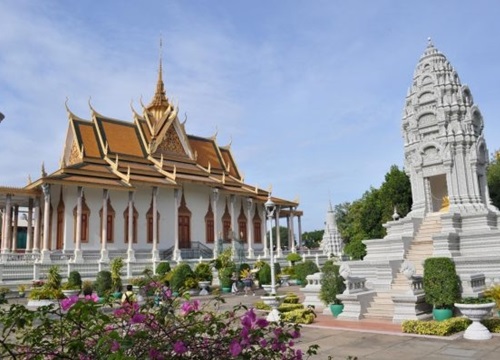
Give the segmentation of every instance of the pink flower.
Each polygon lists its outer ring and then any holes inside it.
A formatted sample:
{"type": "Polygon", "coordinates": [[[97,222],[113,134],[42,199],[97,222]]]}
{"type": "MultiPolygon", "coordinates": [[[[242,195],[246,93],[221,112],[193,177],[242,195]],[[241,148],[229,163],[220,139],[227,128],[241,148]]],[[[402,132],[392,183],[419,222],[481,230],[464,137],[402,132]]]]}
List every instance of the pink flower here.
{"type": "Polygon", "coordinates": [[[146,317],[144,314],[139,313],[135,313],[132,317],[131,319],[131,323],[135,324],[139,323],[143,323],[145,321],[146,317]]]}
{"type": "Polygon", "coordinates": [[[63,311],[65,311],[72,307],[78,300],[78,296],[76,295],[74,295],[70,297],[62,300],[60,304],[63,311]]]}
{"type": "Polygon", "coordinates": [[[233,357],[236,357],[241,353],[242,349],[241,345],[239,343],[235,338],[231,343],[229,348],[230,352],[233,357]]]}
{"type": "Polygon", "coordinates": [[[111,345],[110,350],[114,352],[119,350],[120,348],[120,343],[119,345],[118,341],[114,340],[113,341],[111,345]]]}
{"type": "Polygon", "coordinates": [[[179,354],[182,354],[186,352],[187,352],[187,348],[183,342],[181,341],[177,341],[174,345],[173,349],[175,350],[173,351],[179,354]]]}
{"type": "Polygon", "coordinates": [[[181,307],[180,311],[181,315],[186,315],[194,311],[198,311],[200,303],[199,300],[194,300],[193,302],[187,301],[182,304],[181,307]]]}
{"type": "Polygon", "coordinates": [[[99,301],[99,297],[95,294],[90,294],[92,295],[85,295],[85,300],[90,301],[92,301],[96,303],[99,301]]]}
{"type": "Polygon", "coordinates": [[[303,356],[302,351],[301,349],[297,349],[295,352],[295,356],[297,360],[302,360],[303,356]]]}

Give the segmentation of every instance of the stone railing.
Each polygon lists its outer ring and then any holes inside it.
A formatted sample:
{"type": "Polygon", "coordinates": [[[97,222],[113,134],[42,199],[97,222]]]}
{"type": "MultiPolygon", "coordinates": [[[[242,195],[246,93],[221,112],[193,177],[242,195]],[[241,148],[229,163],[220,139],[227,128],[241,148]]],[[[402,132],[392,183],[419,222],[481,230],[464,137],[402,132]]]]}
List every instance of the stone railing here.
{"type": "Polygon", "coordinates": [[[462,292],[462,297],[478,297],[482,296],[486,288],[486,279],[484,274],[463,274],[459,275],[461,284],[462,292]]]}
{"type": "Polygon", "coordinates": [[[362,277],[354,277],[348,276],[344,283],[345,283],[346,287],[344,294],[353,294],[365,291],[367,290],[366,285],[366,278],[362,277]]]}

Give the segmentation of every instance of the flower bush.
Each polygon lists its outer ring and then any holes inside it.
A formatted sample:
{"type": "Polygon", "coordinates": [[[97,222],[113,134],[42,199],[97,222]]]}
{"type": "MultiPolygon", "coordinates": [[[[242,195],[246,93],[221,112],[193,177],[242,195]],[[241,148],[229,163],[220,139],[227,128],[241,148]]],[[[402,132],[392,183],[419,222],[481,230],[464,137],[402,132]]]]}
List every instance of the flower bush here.
{"type": "Polygon", "coordinates": [[[265,319],[258,317],[254,310],[239,305],[228,311],[216,311],[223,299],[217,298],[203,304],[188,297],[173,297],[170,289],[163,288],[157,285],[163,299],[156,307],[152,301],[140,306],[136,303],[117,306],[110,302],[101,304],[95,295],[82,298],[75,296],[62,300],[56,305],[44,306],[34,311],[18,304],[11,305],[9,309],[0,308],[0,322],[3,326],[0,336],[0,358],[23,359],[67,358],[76,359],[245,359],[303,359],[317,353],[318,345],[313,345],[303,352],[294,346],[300,335],[299,325],[268,323],[265,319]]]}

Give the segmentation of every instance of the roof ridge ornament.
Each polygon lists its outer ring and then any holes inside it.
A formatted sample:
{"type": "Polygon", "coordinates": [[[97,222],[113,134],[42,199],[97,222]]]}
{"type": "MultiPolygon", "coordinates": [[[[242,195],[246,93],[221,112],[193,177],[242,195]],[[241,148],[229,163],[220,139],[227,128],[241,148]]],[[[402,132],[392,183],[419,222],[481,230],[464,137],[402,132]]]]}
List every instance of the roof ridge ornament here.
{"type": "Polygon", "coordinates": [[[46,173],[44,162],[42,162],[41,167],[41,173],[42,177],[46,177],[47,175],[47,171],[46,173]]]}

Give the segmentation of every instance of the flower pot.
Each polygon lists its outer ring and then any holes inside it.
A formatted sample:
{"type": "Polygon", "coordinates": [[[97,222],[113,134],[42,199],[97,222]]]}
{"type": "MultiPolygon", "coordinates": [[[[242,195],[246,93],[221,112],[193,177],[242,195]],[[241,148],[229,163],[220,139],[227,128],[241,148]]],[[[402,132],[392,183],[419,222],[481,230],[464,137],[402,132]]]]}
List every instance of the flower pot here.
{"type": "Polygon", "coordinates": [[[25,296],[25,292],[19,292],[18,294],[20,298],[24,298],[25,296]]]}
{"type": "Polygon", "coordinates": [[[122,295],[123,295],[121,291],[117,291],[112,294],[112,295],[114,299],[121,299],[122,295]]]}
{"type": "Polygon", "coordinates": [[[231,291],[231,287],[222,287],[222,292],[225,293],[230,293],[231,291]]]}
{"type": "Polygon", "coordinates": [[[265,284],[261,285],[265,292],[269,294],[273,293],[272,292],[272,285],[268,284],[265,284]]]}
{"type": "Polygon", "coordinates": [[[336,317],[341,313],[342,313],[344,306],[343,304],[330,304],[329,307],[331,312],[334,317],[336,317]]]}
{"type": "Polygon", "coordinates": [[[200,295],[208,295],[209,293],[207,289],[210,285],[211,282],[209,281],[199,281],[198,284],[201,290],[199,294],[200,295]]]}
{"type": "Polygon", "coordinates": [[[480,323],[481,320],[490,314],[492,309],[495,307],[495,302],[479,304],[468,304],[456,303],[455,305],[460,311],[463,315],[472,320],[472,324],[467,328],[464,334],[464,339],[475,340],[487,340],[492,338],[492,334],[490,332],[485,326],[480,323]]]}
{"type": "Polygon", "coordinates": [[[62,290],[62,292],[66,298],[68,298],[72,296],[78,295],[80,292],[80,290],[76,289],[69,289],[65,290],[62,290]]]}
{"type": "Polygon", "coordinates": [[[271,307],[272,309],[269,313],[266,319],[270,322],[279,322],[281,318],[280,314],[278,310],[279,305],[281,304],[285,297],[284,295],[276,296],[277,295],[273,295],[271,296],[261,296],[261,300],[267,305],[271,307]]]}
{"type": "Polygon", "coordinates": [[[433,314],[434,320],[438,321],[442,321],[450,318],[453,316],[453,312],[452,309],[447,308],[437,309],[439,308],[434,308],[433,310],[433,314]]]}

